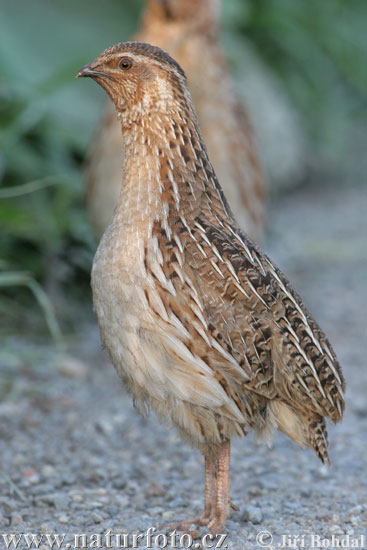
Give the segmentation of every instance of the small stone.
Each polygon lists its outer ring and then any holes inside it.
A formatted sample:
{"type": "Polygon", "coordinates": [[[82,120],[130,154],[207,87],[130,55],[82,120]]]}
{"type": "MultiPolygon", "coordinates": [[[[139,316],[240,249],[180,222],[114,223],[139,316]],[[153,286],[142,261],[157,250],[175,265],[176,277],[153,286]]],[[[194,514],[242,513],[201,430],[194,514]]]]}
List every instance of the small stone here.
{"type": "Polygon", "coordinates": [[[10,513],[11,512],[17,507],[17,503],[13,500],[7,497],[0,497],[0,504],[6,512],[10,513]]]}
{"type": "Polygon", "coordinates": [[[344,534],[344,530],[338,525],[331,525],[329,530],[330,530],[331,533],[335,535],[342,535],[344,534]]]}
{"type": "Polygon", "coordinates": [[[44,465],[41,470],[42,475],[45,477],[49,477],[53,476],[56,472],[55,468],[53,466],[49,465],[44,465]]]}
{"type": "Polygon", "coordinates": [[[16,525],[18,525],[22,523],[23,521],[23,517],[19,514],[15,512],[16,513],[12,513],[10,519],[10,524],[11,526],[16,525]]]}
{"type": "Polygon", "coordinates": [[[83,502],[83,497],[81,495],[77,494],[76,494],[72,496],[72,499],[74,502],[81,503],[83,502]]]}
{"type": "Polygon", "coordinates": [[[261,496],[263,492],[261,488],[256,486],[253,486],[249,488],[248,493],[249,496],[255,496],[253,497],[261,496]]]}
{"type": "Polygon", "coordinates": [[[104,518],[99,514],[95,512],[93,512],[90,516],[94,523],[100,523],[102,522],[104,518]]]}
{"type": "Polygon", "coordinates": [[[169,520],[174,518],[176,516],[176,512],[172,510],[167,510],[162,513],[162,517],[169,520]]]}
{"type": "Polygon", "coordinates": [[[352,516],[358,515],[362,513],[363,511],[363,507],[361,505],[357,505],[355,506],[349,510],[349,514],[352,516]]]}
{"type": "Polygon", "coordinates": [[[28,486],[40,483],[40,475],[36,472],[35,472],[26,476],[26,478],[23,483],[23,486],[28,486]]]}
{"type": "Polygon", "coordinates": [[[256,524],[260,524],[263,519],[263,515],[261,509],[253,506],[247,506],[244,511],[242,516],[244,521],[249,521],[256,525],[256,524]]]}
{"type": "Polygon", "coordinates": [[[101,508],[105,505],[101,502],[97,501],[91,501],[86,503],[86,506],[91,509],[97,508],[101,508]]]}
{"type": "Polygon", "coordinates": [[[359,516],[352,516],[350,519],[350,521],[352,525],[352,526],[356,527],[356,526],[360,525],[361,521],[361,517],[359,516]]]}
{"type": "Polygon", "coordinates": [[[98,419],[95,424],[98,431],[100,431],[103,435],[108,436],[112,434],[114,430],[114,428],[113,423],[106,419],[98,419]]]}
{"type": "Polygon", "coordinates": [[[80,379],[85,379],[88,372],[88,367],[85,363],[78,359],[73,357],[67,356],[63,356],[60,360],[58,364],[58,369],[60,373],[68,377],[80,379]]]}
{"type": "Polygon", "coordinates": [[[116,500],[119,505],[120,508],[125,508],[129,506],[130,500],[127,495],[122,494],[118,494],[117,496],[116,494],[116,500]]]}
{"type": "Polygon", "coordinates": [[[9,524],[9,520],[5,517],[1,515],[0,516],[0,526],[8,526],[9,524]]]}
{"type": "Polygon", "coordinates": [[[318,473],[318,476],[323,479],[328,479],[326,478],[330,477],[330,473],[328,469],[328,467],[323,465],[324,466],[320,466],[317,473],[318,473]]]}
{"type": "Polygon", "coordinates": [[[117,478],[113,480],[113,487],[119,490],[124,490],[126,486],[126,482],[124,479],[120,478],[117,478]]]}
{"type": "Polygon", "coordinates": [[[20,465],[25,463],[26,461],[26,459],[24,455],[18,453],[13,457],[12,462],[15,465],[20,465]]]}
{"type": "Polygon", "coordinates": [[[157,506],[156,507],[152,507],[150,510],[150,512],[152,515],[152,517],[155,517],[161,515],[164,511],[165,510],[161,507],[157,506]]]}
{"type": "Polygon", "coordinates": [[[64,515],[62,515],[58,517],[58,519],[59,523],[66,524],[70,523],[69,522],[69,520],[68,516],[64,515]]]}
{"type": "Polygon", "coordinates": [[[163,496],[165,493],[165,491],[161,484],[157,482],[153,482],[148,489],[147,488],[146,495],[149,497],[156,497],[163,496]]]}
{"type": "Polygon", "coordinates": [[[43,505],[45,504],[49,506],[53,506],[54,508],[59,510],[63,510],[68,508],[69,501],[68,497],[64,494],[60,492],[61,493],[49,493],[39,496],[34,499],[36,505],[43,505]]]}
{"type": "Polygon", "coordinates": [[[41,534],[49,534],[55,532],[55,531],[54,527],[49,524],[45,523],[43,525],[42,523],[38,529],[38,533],[41,534]]]}
{"type": "Polygon", "coordinates": [[[42,483],[38,485],[33,487],[32,488],[32,496],[37,497],[45,494],[52,493],[54,489],[53,485],[52,485],[48,483],[42,483]]]}

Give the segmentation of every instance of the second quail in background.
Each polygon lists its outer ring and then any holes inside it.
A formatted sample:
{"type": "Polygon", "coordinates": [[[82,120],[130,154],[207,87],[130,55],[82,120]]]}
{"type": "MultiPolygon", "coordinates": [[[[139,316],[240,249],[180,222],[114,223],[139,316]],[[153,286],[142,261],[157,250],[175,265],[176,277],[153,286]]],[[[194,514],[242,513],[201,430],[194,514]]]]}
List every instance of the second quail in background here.
{"type": "MultiPolygon", "coordinates": [[[[220,0],[147,0],[140,28],[133,39],[161,47],[169,52],[182,66],[186,73],[203,136],[217,175],[237,220],[242,229],[258,243],[262,242],[265,218],[265,199],[263,175],[258,157],[250,121],[244,106],[237,97],[219,44],[219,20],[220,0]]],[[[86,178],[88,210],[96,237],[100,238],[111,220],[122,187],[122,143],[121,126],[116,117],[113,105],[109,102],[106,106],[92,145],[87,166],[86,178]]]]}

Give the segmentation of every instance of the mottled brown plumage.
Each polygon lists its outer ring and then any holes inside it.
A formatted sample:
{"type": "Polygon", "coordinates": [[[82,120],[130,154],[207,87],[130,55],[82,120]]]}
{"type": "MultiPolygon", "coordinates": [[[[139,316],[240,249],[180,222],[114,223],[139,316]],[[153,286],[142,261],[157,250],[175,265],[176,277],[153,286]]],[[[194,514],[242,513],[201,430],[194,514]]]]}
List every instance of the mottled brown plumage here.
{"type": "Polygon", "coordinates": [[[149,45],[131,42],[112,47],[79,72],[77,76],[90,76],[103,86],[117,107],[124,137],[124,186],[114,216],[100,243],[93,265],[92,280],[94,302],[103,341],[112,361],[140,409],[153,408],[161,418],[173,424],[186,439],[206,455],[205,513],[198,519],[216,533],[224,529],[229,512],[229,442],[232,437],[246,435],[251,428],[267,440],[277,427],[302,446],[309,446],[323,462],[328,462],[325,416],[336,422],[341,420],[344,406],[342,373],[330,344],[282,273],[238,226],[215,175],[202,138],[184,74],[175,61],[162,51],[149,45]]]}
{"type": "MultiPolygon", "coordinates": [[[[241,227],[258,243],[262,240],[265,217],[265,201],[262,172],[259,163],[251,125],[243,105],[237,99],[219,43],[219,0],[148,0],[143,15],[141,26],[134,38],[139,41],[151,43],[168,51],[185,70],[205,141],[217,175],[228,199],[233,206],[235,215],[241,227]]],[[[91,221],[96,234],[100,238],[111,219],[120,193],[122,182],[122,145],[121,128],[112,105],[108,103],[94,138],[87,166],[86,178],[87,188],[87,203],[91,221]]]]}

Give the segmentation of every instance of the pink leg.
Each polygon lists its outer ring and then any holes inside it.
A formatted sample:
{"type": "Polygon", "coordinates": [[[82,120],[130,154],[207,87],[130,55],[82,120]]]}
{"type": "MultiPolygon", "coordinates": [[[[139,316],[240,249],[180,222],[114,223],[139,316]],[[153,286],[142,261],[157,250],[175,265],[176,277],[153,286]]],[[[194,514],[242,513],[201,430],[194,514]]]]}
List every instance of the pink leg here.
{"type": "Polygon", "coordinates": [[[205,456],[205,476],[204,499],[204,511],[201,515],[173,524],[166,524],[160,527],[167,527],[181,531],[187,532],[193,524],[198,526],[207,525],[211,520],[215,513],[216,505],[216,490],[217,484],[216,477],[217,459],[216,455],[205,456]]]}
{"type": "Polygon", "coordinates": [[[203,514],[194,518],[182,521],[176,524],[163,525],[162,527],[168,527],[183,531],[188,531],[192,525],[207,525],[212,534],[219,534],[224,532],[230,509],[230,498],[229,494],[230,488],[229,472],[230,468],[230,440],[221,445],[216,455],[211,455],[205,456],[205,477],[204,500],[205,507],[203,514]]]}
{"type": "Polygon", "coordinates": [[[230,475],[229,477],[230,469],[230,441],[228,441],[220,447],[217,458],[217,483],[216,506],[214,512],[211,516],[210,522],[208,524],[210,531],[214,534],[224,533],[226,524],[230,511],[230,475]]]}
{"type": "Polygon", "coordinates": [[[215,510],[216,500],[216,486],[217,488],[216,471],[217,463],[216,456],[211,455],[209,456],[205,456],[205,477],[204,500],[204,511],[199,521],[201,525],[205,525],[209,523],[209,522],[212,517],[215,510]]]}

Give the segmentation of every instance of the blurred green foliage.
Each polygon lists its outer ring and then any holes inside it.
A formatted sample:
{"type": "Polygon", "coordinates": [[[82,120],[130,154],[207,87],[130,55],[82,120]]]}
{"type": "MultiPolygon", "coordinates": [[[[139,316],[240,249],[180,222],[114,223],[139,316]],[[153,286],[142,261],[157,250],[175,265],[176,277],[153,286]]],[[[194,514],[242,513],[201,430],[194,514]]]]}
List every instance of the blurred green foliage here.
{"type": "Polygon", "coordinates": [[[363,61],[367,54],[367,2],[362,0],[259,0],[246,2],[247,10],[241,11],[244,2],[236,0],[239,12],[236,21],[236,31],[246,36],[253,43],[267,65],[279,75],[292,99],[303,116],[304,123],[314,144],[324,158],[334,165],[335,172],[344,171],[344,181],[350,171],[354,177],[362,176],[361,165],[357,166],[367,139],[356,155],[353,150],[360,133],[366,132],[367,84],[367,64],[363,61]]]}
{"type": "MultiPolygon", "coordinates": [[[[51,2],[47,0],[0,0],[0,268],[7,276],[0,280],[2,332],[44,329],[55,308],[64,330],[73,330],[91,311],[89,272],[95,245],[85,212],[82,173],[84,156],[105,95],[97,87],[74,82],[73,77],[77,69],[109,45],[129,38],[135,29],[143,2],[135,0],[88,0],[51,2]],[[43,287],[50,300],[38,299],[41,309],[34,307],[37,294],[28,291],[43,287]],[[42,310],[49,312],[42,318],[42,310]]],[[[257,50],[260,57],[285,84],[287,91],[302,114],[316,151],[334,164],[335,172],[345,167],[346,173],[358,164],[359,131],[365,127],[367,70],[365,59],[366,41],[367,2],[362,0],[224,0],[224,33],[240,42],[246,37],[257,50]]]]}

